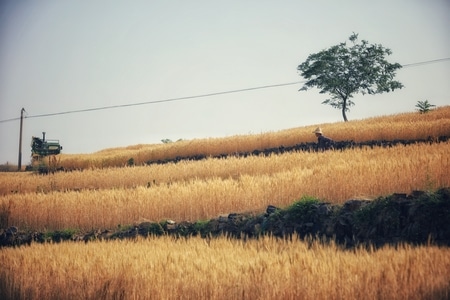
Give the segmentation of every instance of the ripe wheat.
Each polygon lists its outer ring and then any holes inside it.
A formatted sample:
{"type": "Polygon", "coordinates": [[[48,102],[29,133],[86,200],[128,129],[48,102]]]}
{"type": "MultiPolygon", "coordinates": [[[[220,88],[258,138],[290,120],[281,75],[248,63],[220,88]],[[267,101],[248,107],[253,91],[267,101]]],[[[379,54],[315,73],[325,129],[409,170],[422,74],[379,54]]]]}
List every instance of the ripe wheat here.
{"type": "Polygon", "coordinates": [[[290,241],[266,237],[256,240],[242,241],[223,238],[208,240],[198,238],[182,239],[173,239],[169,237],[150,238],[144,240],[82,243],[40,244],[14,249],[0,249],[0,258],[2,265],[0,272],[0,296],[5,299],[185,299],[444,299],[449,297],[450,259],[450,249],[430,246],[417,247],[401,246],[396,248],[388,247],[376,251],[359,249],[352,251],[343,251],[333,244],[325,246],[315,242],[310,244],[294,239],[290,241]]]}
{"type": "MultiPolygon", "coordinates": [[[[449,143],[423,144],[372,149],[357,149],[345,151],[331,151],[320,153],[290,153],[265,157],[256,157],[220,159],[211,159],[195,162],[116,169],[108,169],[40,176],[25,174],[11,174],[14,178],[29,177],[20,182],[8,183],[8,188],[13,189],[22,184],[24,190],[15,194],[9,193],[0,197],[0,207],[9,207],[9,225],[14,225],[49,229],[76,228],[85,229],[94,227],[109,228],[143,219],[158,221],[169,218],[176,221],[206,219],[225,213],[255,210],[262,211],[267,205],[286,206],[305,195],[313,196],[334,203],[340,203],[355,197],[373,197],[401,192],[408,193],[414,190],[450,186],[450,150],[449,143]]],[[[9,174],[0,174],[6,179],[9,174]]]]}
{"type": "MultiPolygon", "coordinates": [[[[338,204],[352,197],[374,197],[391,193],[450,186],[450,143],[416,145],[317,153],[291,153],[261,157],[217,159],[140,167],[111,168],[124,165],[131,156],[138,163],[170,157],[200,154],[211,155],[253,150],[313,141],[312,131],[316,125],[260,135],[186,141],[163,145],[138,145],[125,148],[109,149],[90,155],[63,155],[61,161],[64,166],[85,169],[81,172],[61,173],[43,176],[26,173],[0,173],[0,225],[39,230],[110,228],[146,219],[156,221],[169,218],[177,221],[207,219],[223,213],[262,210],[268,205],[287,206],[305,194],[338,204]]],[[[359,249],[344,252],[333,244],[325,246],[316,242],[306,243],[295,239],[288,241],[267,237],[246,241],[221,238],[207,240],[196,237],[189,239],[175,239],[166,236],[129,241],[47,244],[33,244],[29,247],[0,249],[0,299],[183,299],[435,299],[447,299],[450,295],[450,249],[430,246],[413,247],[409,246],[387,247],[376,251],[359,249]]],[[[450,106],[424,114],[406,114],[342,123],[321,125],[325,132],[336,140],[413,139],[450,135],[450,106]]]]}
{"type": "Polygon", "coordinates": [[[443,135],[450,136],[450,106],[435,109],[426,114],[408,113],[377,117],[361,120],[328,124],[321,124],[259,134],[231,136],[232,137],[187,140],[168,144],[138,145],[122,148],[108,149],[91,154],[76,155],[66,154],[61,154],[61,165],[70,169],[79,169],[121,167],[126,165],[131,157],[137,165],[152,161],[162,160],[179,156],[183,157],[201,154],[208,156],[219,155],[223,153],[250,152],[256,149],[263,149],[282,146],[291,146],[304,142],[315,142],[316,138],[312,133],[315,127],[321,126],[325,133],[337,141],[351,140],[358,142],[371,140],[420,139],[435,138],[443,135]]]}

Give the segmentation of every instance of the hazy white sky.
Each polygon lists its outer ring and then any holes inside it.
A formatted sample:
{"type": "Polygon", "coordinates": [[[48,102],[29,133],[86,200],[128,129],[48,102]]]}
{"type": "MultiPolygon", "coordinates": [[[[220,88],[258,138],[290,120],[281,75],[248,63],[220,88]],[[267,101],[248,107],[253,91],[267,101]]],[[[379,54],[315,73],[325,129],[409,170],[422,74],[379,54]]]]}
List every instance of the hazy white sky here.
{"type": "MultiPolygon", "coordinates": [[[[31,137],[47,132],[47,139],[59,139],[66,153],[90,153],[106,148],[139,144],[160,143],[161,139],[190,139],[266,132],[321,123],[343,121],[340,111],[320,103],[328,97],[315,90],[300,93],[301,84],[184,100],[44,117],[33,116],[109,106],[139,103],[301,81],[297,68],[309,55],[346,40],[354,32],[371,43],[378,43],[394,51],[388,60],[402,65],[450,57],[450,0],[389,0],[369,1],[355,0],[341,1],[329,0],[307,1],[234,1],[118,1],[0,0],[0,120],[19,118],[22,106],[29,117],[24,119],[22,165],[29,162],[31,137]]],[[[396,75],[406,88],[391,93],[372,96],[357,95],[354,99],[356,104],[347,115],[350,120],[389,114],[414,111],[417,101],[427,99],[436,106],[450,105],[450,60],[403,68],[396,75]]],[[[18,163],[19,121],[0,122],[0,163],[18,163]]]]}

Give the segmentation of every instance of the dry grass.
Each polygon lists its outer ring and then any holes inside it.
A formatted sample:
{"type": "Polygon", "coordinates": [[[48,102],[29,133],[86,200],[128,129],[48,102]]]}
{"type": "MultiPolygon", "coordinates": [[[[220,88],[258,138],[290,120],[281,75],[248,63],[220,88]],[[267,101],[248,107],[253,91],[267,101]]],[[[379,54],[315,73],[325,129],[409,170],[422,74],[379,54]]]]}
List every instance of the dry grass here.
{"type": "Polygon", "coordinates": [[[262,149],[283,146],[291,146],[304,142],[317,142],[312,132],[317,126],[321,126],[325,133],[337,141],[346,140],[352,140],[356,142],[372,140],[415,139],[425,139],[445,135],[450,135],[450,106],[445,106],[434,110],[426,114],[410,113],[399,114],[352,121],[328,124],[321,124],[253,135],[243,135],[221,138],[197,139],[177,142],[168,144],[136,145],[124,148],[107,149],[93,154],[75,155],[61,154],[61,165],[67,168],[82,169],[97,168],[120,167],[125,166],[131,157],[137,165],[150,161],[156,161],[162,159],[201,154],[212,156],[224,153],[245,152],[250,152],[256,149],[262,149]]]}
{"type": "MultiPolygon", "coordinates": [[[[264,209],[268,204],[287,206],[304,194],[338,203],[354,197],[371,197],[420,189],[430,189],[450,185],[450,143],[417,145],[318,153],[290,153],[278,156],[218,159],[141,167],[113,168],[109,166],[123,166],[131,156],[137,163],[169,157],[198,154],[200,149],[206,154],[230,153],[314,141],[311,131],[317,126],[312,126],[261,135],[187,141],[164,145],[143,145],[107,150],[91,155],[64,155],[61,161],[77,168],[87,168],[82,172],[62,173],[46,176],[32,175],[28,173],[0,173],[0,220],[10,225],[39,230],[110,228],[144,219],[155,221],[168,218],[178,221],[207,219],[224,213],[264,209]]],[[[0,298],[5,299],[448,299],[450,295],[450,249],[433,246],[386,248],[377,251],[357,250],[343,251],[333,244],[325,246],[316,242],[309,244],[295,239],[288,241],[266,237],[246,242],[222,238],[207,240],[198,238],[176,239],[165,236],[160,238],[88,243],[33,244],[29,247],[0,249],[0,298]]],[[[407,114],[334,124],[322,124],[324,131],[337,140],[411,139],[450,134],[450,106],[423,115],[407,114]]]]}
{"type": "Polygon", "coordinates": [[[304,195],[313,196],[334,203],[340,203],[355,197],[374,197],[399,192],[409,193],[413,190],[450,186],[450,143],[435,144],[419,144],[389,148],[361,149],[315,153],[302,152],[260,157],[212,159],[195,162],[116,169],[93,170],[81,172],[63,173],[47,176],[40,176],[21,173],[9,173],[1,174],[8,189],[18,189],[17,193],[9,193],[0,197],[0,207],[9,207],[9,225],[39,229],[59,230],[65,228],[113,228],[120,224],[129,224],[141,219],[156,221],[168,218],[176,221],[206,219],[212,218],[222,213],[262,210],[270,204],[282,207],[287,206],[304,195]]]}
{"type": "Polygon", "coordinates": [[[401,246],[396,249],[389,247],[376,251],[358,249],[354,251],[344,251],[333,245],[324,246],[314,241],[311,246],[298,240],[287,241],[266,237],[259,240],[240,241],[223,238],[208,240],[198,238],[178,239],[164,237],[133,241],[97,242],[88,243],[35,244],[30,247],[0,250],[2,265],[0,272],[0,296],[17,299],[316,299],[447,299],[450,295],[450,249],[430,246],[424,247],[401,246]]]}
{"type": "MultiPolygon", "coordinates": [[[[113,168],[68,172],[60,172],[46,176],[29,173],[0,173],[0,179],[2,183],[0,187],[0,195],[15,193],[65,191],[69,190],[127,188],[135,188],[141,186],[150,186],[197,180],[205,180],[217,178],[224,179],[238,179],[245,175],[252,176],[271,175],[299,170],[308,170],[316,174],[322,170],[332,174],[344,168],[352,168],[357,172],[365,172],[372,171],[376,164],[379,171],[400,167],[407,169],[425,167],[418,174],[437,177],[433,179],[439,187],[444,175],[440,172],[439,163],[444,168],[448,163],[448,144],[433,145],[419,144],[406,147],[401,146],[390,149],[358,149],[341,152],[328,152],[323,154],[303,152],[297,153],[290,153],[268,157],[261,157],[253,156],[245,158],[230,157],[226,159],[210,159],[199,161],[185,161],[175,164],[155,165],[135,167],[113,168]]],[[[404,178],[414,186],[418,179],[412,174],[405,174],[404,178]]],[[[353,195],[344,194],[331,200],[342,200],[353,195]]],[[[382,173],[377,173],[373,175],[367,173],[368,180],[372,180],[382,173]]],[[[331,182],[322,182],[327,185],[331,182]]]]}

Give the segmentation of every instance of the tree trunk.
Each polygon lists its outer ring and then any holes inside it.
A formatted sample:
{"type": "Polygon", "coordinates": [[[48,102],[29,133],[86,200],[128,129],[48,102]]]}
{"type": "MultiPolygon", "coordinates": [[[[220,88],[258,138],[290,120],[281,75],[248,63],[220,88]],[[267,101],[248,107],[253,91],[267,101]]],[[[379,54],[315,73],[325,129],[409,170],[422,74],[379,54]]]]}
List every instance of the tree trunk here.
{"type": "Polygon", "coordinates": [[[343,99],[342,111],[342,115],[345,122],[349,121],[348,120],[346,114],[346,108],[347,102],[346,104],[346,99],[347,98],[343,99]]]}

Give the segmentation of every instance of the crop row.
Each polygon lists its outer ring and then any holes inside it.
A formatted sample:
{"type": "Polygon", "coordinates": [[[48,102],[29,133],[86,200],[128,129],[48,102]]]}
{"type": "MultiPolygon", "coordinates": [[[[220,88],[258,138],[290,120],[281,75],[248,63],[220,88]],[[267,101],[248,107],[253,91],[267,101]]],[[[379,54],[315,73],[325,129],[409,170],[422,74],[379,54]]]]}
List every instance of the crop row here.
{"type": "MultiPolygon", "coordinates": [[[[321,151],[318,147],[317,143],[309,142],[311,143],[302,143],[291,146],[283,146],[265,149],[262,150],[256,149],[251,152],[238,152],[230,154],[224,153],[213,156],[208,156],[201,154],[185,157],[178,156],[178,157],[155,161],[149,161],[145,164],[156,164],[177,163],[186,160],[194,161],[201,160],[208,158],[227,158],[232,156],[235,157],[247,157],[253,155],[261,155],[268,156],[274,154],[283,154],[289,152],[296,152],[301,151],[316,152],[321,151]]],[[[399,145],[408,145],[420,143],[425,143],[444,142],[448,141],[450,137],[446,136],[440,136],[436,138],[429,137],[428,139],[410,140],[401,140],[397,139],[392,141],[383,140],[379,141],[366,141],[362,142],[346,141],[333,142],[333,150],[345,150],[359,148],[369,147],[372,149],[375,147],[391,147],[399,145]]]]}
{"type": "Polygon", "coordinates": [[[448,279],[450,275],[450,249],[431,246],[414,247],[410,246],[387,247],[377,251],[360,249],[353,251],[342,251],[335,245],[302,242],[297,239],[281,240],[270,237],[246,241],[223,238],[207,240],[199,238],[181,239],[165,236],[129,241],[97,242],[87,243],[33,244],[29,247],[0,249],[0,298],[5,299],[228,299],[448,299],[449,293],[448,279]]]}
{"type": "Polygon", "coordinates": [[[106,149],[92,154],[61,154],[60,159],[60,165],[67,169],[83,169],[98,168],[121,167],[125,166],[131,162],[136,165],[141,165],[152,162],[171,160],[181,157],[206,157],[244,153],[250,153],[256,150],[272,149],[282,147],[286,148],[301,144],[316,143],[316,138],[312,132],[317,126],[321,126],[325,134],[338,142],[349,141],[356,143],[371,141],[418,140],[436,139],[442,136],[450,136],[450,106],[446,106],[434,110],[426,114],[408,113],[352,121],[301,127],[273,132],[225,137],[221,138],[214,138],[187,140],[165,144],[137,145],[121,148],[106,149]]]}
{"type": "Polygon", "coordinates": [[[353,198],[370,198],[393,193],[407,193],[419,189],[425,190],[450,186],[450,147],[447,143],[419,144],[389,148],[361,149],[315,153],[303,152],[266,156],[254,156],[245,158],[213,159],[175,164],[123,168],[97,169],[80,172],[58,173],[50,176],[34,175],[27,173],[6,173],[0,175],[8,189],[17,189],[13,192],[6,191],[0,198],[0,210],[8,211],[8,224],[23,227],[56,229],[69,228],[108,228],[144,219],[156,221],[167,218],[177,220],[191,220],[208,219],[224,213],[263,210],[269,205],[284,207],[306,194],[333,203],[340,203],[353,198]]]}

